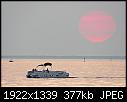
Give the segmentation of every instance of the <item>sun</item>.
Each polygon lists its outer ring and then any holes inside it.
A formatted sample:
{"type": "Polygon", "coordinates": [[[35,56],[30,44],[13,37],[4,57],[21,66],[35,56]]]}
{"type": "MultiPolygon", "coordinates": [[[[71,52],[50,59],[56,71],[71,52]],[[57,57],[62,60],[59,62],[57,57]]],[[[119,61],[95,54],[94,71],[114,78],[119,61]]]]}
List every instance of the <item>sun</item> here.
{"type": "Polygon", "coordinates": [[[84,38],[91,42],[96,43],[103,42],[112,37],[112,34],[115,32],[116,28],[116,24],[114,18],[110,15],[103,11],[94,11],[90,12],[88,14],[84,15],[80,18],[79,29],[79,30],[83,37],[84,38]]]}

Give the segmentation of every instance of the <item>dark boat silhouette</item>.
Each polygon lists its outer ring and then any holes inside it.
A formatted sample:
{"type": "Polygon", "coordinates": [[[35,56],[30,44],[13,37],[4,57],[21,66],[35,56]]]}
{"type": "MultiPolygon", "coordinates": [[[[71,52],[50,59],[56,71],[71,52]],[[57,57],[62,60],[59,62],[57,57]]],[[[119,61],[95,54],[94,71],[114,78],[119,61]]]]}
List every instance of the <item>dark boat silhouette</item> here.
{"type": "MultiPolygon", "coordinates": [[[[68,73],[64,71],[51,71],[47,68],[45,71],[44,69],[41,71],[36,70],[38,69],[33,69],[32,71],[28,71],[26,77],[29,78],[68,78],[69,77],[69,73],[68,73]]],[[[52,67],[52,63],[43,63],[45,64],[41,64],[36,67],[36,68],[40,66],[46,66],[44,67],[48,66],[52,67]]]]}
{"type": "Polygon", "coordinates": [[[9,62],[15,62],[13,60],[9,60],[9,62]]]}

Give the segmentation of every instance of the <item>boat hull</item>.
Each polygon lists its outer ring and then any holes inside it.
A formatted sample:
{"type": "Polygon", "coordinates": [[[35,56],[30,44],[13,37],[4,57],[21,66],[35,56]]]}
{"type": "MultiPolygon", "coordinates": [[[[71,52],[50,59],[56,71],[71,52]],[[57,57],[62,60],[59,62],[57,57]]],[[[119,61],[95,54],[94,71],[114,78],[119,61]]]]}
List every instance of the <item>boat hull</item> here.
{"type": "Polygon", "coordinates": [[[49,71],[43,70],[45,71],[28,71],[27,75],[25,76],[28,78],[68,78],[69,77],[69,73],[62,71],[49,71]]]}

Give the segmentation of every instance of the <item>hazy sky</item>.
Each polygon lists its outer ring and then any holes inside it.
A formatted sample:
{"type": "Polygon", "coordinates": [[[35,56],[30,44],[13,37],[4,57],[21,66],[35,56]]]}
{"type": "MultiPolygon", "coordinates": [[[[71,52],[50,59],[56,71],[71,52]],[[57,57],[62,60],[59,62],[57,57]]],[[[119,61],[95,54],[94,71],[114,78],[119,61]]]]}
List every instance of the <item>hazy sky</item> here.
{"type": "Polygon", "coordinates": [[[2,54],[3,56],[12,55],[25,55],[31,56],[45,55],[49,55],[76,56],[80,55],[87,56],[125,56],[125,22],[126,22],[125,17],[125,2],[103,2],[105,1],[99,2],[82,2],[58,2],[54,1],[56,2],[2,2],[2,54]],[[116,23],[116,30],[113,34],[112,38],[100,43],[93,43],[82,37],[80,32],[79,31],[79,24],[80,18],[90,11],[92,11],[93,10],[101,10],[105,12],[108,12],[114,19],[116,23]]]}

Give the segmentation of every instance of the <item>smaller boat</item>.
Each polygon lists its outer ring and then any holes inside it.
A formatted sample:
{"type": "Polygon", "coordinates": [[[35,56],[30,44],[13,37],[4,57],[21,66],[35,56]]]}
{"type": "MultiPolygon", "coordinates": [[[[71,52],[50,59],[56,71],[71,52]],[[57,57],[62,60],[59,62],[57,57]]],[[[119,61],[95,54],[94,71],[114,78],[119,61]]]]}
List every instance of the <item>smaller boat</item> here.
{"type": "MultiPolygon", "coordinates": [[[[32,71],[28,71],[26,77],[29,78],[68,78],[69,77],[69,73],[68,73],[64,71],[49,71],[48,67],[45,71],[44,69],[41,71],[36,70],[38,69],[33,69],[32,71]]],[[[52,68],[52,63],[43,63],[45,64],[41,64],[36,67],[36,68],[40,66],[46,66],[44,67],[48,66],[51,66],[52,68]]]]}
{"type": "Polygon", "coordinates": [[[15,62],[13,60],[9,60],[9,62],[15,62]]]}

